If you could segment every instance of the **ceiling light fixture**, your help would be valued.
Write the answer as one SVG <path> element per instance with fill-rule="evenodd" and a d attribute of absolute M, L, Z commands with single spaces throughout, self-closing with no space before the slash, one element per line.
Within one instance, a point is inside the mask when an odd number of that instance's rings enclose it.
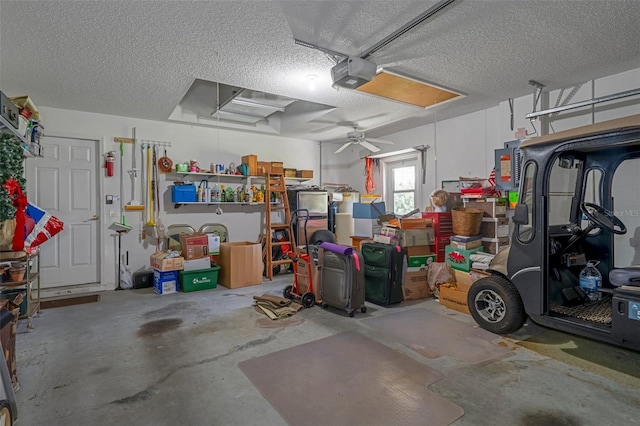
<path fill-rule="evenodd" d="M 243 99 L 234 98 L 231 101 L 232 104 L 251 107 L 274 110 L 277 111 L 282 112 L 286 111 L 284 107 L 277 105 L 273 105 L 251 101 Z"/>
<path fill-rule="evenodd" d="M 315 91 L 317 86 L 318 75 L 312 74 L 310 74 L 306 76 L 306 78 L 308 82 L 308 89 L 311 91 Z"/>

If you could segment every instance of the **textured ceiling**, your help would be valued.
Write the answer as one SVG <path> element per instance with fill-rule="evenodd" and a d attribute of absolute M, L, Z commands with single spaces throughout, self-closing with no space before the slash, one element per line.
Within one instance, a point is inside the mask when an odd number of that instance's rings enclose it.
<path fill-rule="evenodd" d="M 322 104 L 337 108 L 288 131 L 286 136 L 317 140 L 339 139 L 351 129 L 344 124 L 356 122 L 370 136 L 377 137 L 432 121 L 430 111 L 343 89 L 331 89 L 330 68 L 335 64 L 325 53 L 294 44 L 295 38 L 345 54 L 358 55 L 436 3 L 432 1 L 90 1 L 0 1 L 0 89 L 12 96 L 29 94 L 37 105 L 166 121 L 196 79 L 213 81 Z M 508 99 L 532 93 L 528 80 L 536 80 L 552 90 L 640 67 L 640 1 L 457 0 L 450 6 L 370 57 L 378 66 L 451 89 L 467 96 L 437 108 L 438 120 L 488 108 Z M 319 76 L 316 90 L 310 92 L 305 77 L 311 73 Z"/>

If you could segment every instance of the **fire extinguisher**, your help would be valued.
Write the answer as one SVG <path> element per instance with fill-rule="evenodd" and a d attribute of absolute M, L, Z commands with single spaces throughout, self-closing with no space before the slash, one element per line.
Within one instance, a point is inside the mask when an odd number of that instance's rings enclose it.
<path fill-rule="evenodd" d="M 106 170 L 106 173 L 107 177 L 114 177 L 115 161 L 114 151 L 109 151 L 106 156 L 105 166 Z"/>

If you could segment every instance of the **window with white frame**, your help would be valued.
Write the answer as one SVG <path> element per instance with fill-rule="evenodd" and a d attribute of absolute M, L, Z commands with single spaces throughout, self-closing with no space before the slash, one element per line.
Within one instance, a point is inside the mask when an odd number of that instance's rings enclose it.
<path fill-rule="evenodd" d="M 385 161 L 384 175 L 385 181 L 385 190 L 384 197 L 387 210 L 391 211 L 395 214 L 400 215 L 405 214 L 415 209 L 420 203 L 418 187 L 418 160 L 416 155 L 410 155 L 403 158 L 391 158 Z"/>

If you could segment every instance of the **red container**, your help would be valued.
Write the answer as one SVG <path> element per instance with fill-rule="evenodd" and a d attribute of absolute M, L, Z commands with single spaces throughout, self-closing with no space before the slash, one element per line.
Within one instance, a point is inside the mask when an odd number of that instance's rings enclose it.
<path fill-rule="evenodd" d="M 436 262 L 445 262 L 445 253 L 446 247 L 450 244 L 450 240 L 449 236 L 436 236 L 434 239 L 434 243 L 430 245 L 430 249 L 432 253 L 436 254 Z"/>
<path fill-rule="evenodd" d="M 453 224 L 451 212 L 422 212 L 422 218 L 432 219 L 432 226 L 434 230 L 434 234 L 436 237 L 443 236 L 448 236 L 453 235 Z"/>

